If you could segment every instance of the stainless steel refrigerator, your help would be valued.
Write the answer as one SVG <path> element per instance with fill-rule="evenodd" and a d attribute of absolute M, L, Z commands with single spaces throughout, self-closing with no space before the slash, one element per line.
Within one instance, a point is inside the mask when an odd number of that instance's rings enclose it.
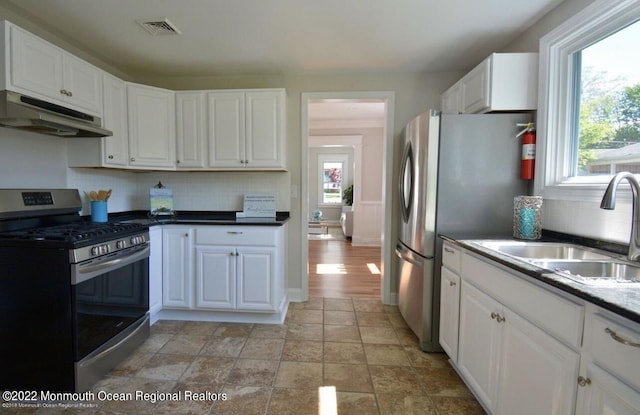
<path fill-rule="evenodd" d="M 531 114 L 438 115 L 436 111 L 428 111 L 413 119 L 404 129 L 404 147 L 399 177 L 400 207 L 402 213 L 400 235 L 396 248 L 399 259 L 399 309 L 405 320 L 419 339 L 423 351 L 441 351 L 439 344 L 440 271 L 442 264 L 442 241 L 437 234 L 485 236 L 511 234 L 513 221 L 513 196 L 527 194 L 528 182 L 519 178 L 521 147 L 516 136 L 519 130 L 517 124 L 531 121 Z"/>

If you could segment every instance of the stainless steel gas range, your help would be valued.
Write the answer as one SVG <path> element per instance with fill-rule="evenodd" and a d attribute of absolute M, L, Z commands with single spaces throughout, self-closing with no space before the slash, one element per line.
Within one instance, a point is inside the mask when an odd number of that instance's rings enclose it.
<path fill-rule="evenodd" d="M 78 215 L 82 205 L 78 190 L 64 189 L 0 189 L 0 334 L 0 390 L 84 391 L 127 356 L 149 336 L 148 266 L 149 248 L 148 227 L 137 223 L 93 223 Z"/>

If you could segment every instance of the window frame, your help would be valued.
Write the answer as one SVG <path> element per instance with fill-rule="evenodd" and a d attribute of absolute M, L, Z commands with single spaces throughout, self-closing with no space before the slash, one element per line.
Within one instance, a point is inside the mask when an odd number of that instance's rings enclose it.
<path fill-rule="evenodd" d="M 575 127 L 572 117 L 575 104 L 571 86 L 575 81 L 575 64 L 574 53 L 623 28 L 640 19 L 640 0 L 597 0 L 540 39 L 540 65 L 538 122 L 537 129 L 537 154 L 534 193 L 547 199 L 581 201 L 599 201 L 612 175 L 569 177 L 573 169 L 571 155 L 574 151 L 572 134 Z"/>
<path fill-rule="evenodd" d="M 341 207 L 345 205 L 342 197 L 342 193 L 349 182 L 349 154 L 345 153 L 320 153 L 318 156 L 318 206 L 323 207 Z M 324 162 L 338 162 L 342 163 L 342 183 L 340 203 L 324 203 Z"/>

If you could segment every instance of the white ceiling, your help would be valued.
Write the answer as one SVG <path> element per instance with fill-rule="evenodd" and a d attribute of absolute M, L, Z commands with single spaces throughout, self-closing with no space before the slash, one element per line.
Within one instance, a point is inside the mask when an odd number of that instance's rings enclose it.
<path fill-rule="evenodd" d="M 183 0 L 0 0 L 1 4 L 130 75 L 176 76 L 311 73 L 337 73 L 371 71 L 387 72 L 466 71 L 492 52 L 499 50 L 563 0 Z M 178 36 L 151 36 L 135 20 L 167 17 L 183 33 Z"/>

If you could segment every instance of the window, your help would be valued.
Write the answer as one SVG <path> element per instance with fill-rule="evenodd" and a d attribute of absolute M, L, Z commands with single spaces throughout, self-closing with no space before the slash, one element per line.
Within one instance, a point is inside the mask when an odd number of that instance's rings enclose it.
<path fill-rule="evenodd" d="M 347 185 L 348 173 L 348 155 L 344 154 L 321 154 L 318 156 L 319 176 L 320 180 L 319 187 L 320 192 L 319 199 L 321 205 L 342 205 L 344 190 Z"/>
<path fill-rule="evenodd" d="M 640 61 L 636 52 L 640 37 L 640 3 L 636 0 L 597 0 L 540 40 L 540 79 L 541 97 L 538 118 L 538 158 L 536 162 L 536 193 L 552 199 L 577 200 L 598 200 L 612 175 L 619 171 L 629 171 L 640 174 Z M 630 46 L 625 46 L 631 38 Z"/>
<path fill-rule="evenodd" d="M 622 171 L 640 173 L 640 57 L 630 51 L 637 49 L 640 39 L 640 22 L 636 22 L 615 33 L 573 54 L 578 88 L 574 88 L 575 99 L 577 103 L 573 119 L 578 121 L 578 127 L 573 137 L 577 155 L 572 162 L 574 167 L 573 174 L 579 176 L 604 175 L 612 175 Z"/>

